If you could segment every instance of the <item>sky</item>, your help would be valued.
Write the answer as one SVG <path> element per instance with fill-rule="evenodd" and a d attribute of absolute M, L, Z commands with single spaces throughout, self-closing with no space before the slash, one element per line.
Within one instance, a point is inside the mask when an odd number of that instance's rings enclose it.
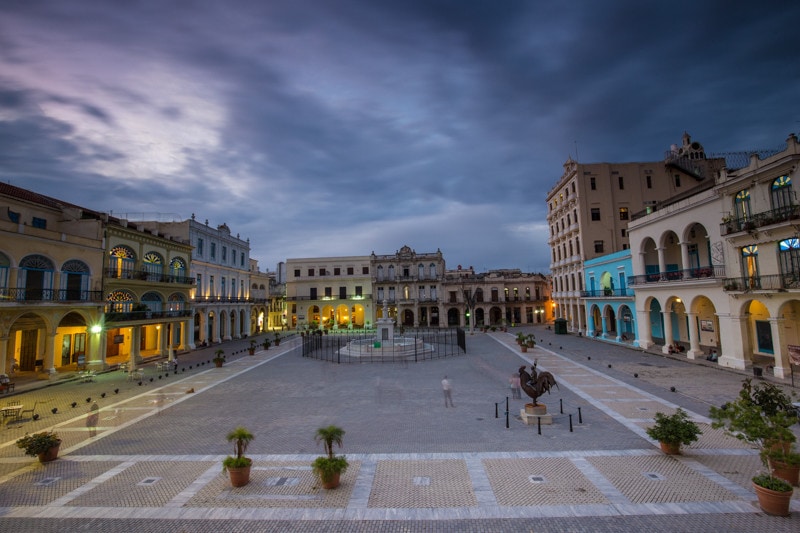
<path fill-rule="evenodd" d="M 479 272 L 501 268 L 548 273 L 550 260 L 545 197 L 561 176 L 568 157 L 584 162 L 660 161 L 685 130 L 710 153 L 781 148 L 790 133 L 800 131 L 800 62 L 797 46 L 800 1 L 761 1 L 523 0 L 241 0 L 211 1 L 1 0 L 0 5 L 0 180 L 122 218 L 183 220 L 193 216 L 214 226 L 225 223 L 249 245 L 263 272 L 290 258 L 393 254 L 406 244 L 419 253 L 442 251 L 448 268 L 473 266 Z"/>

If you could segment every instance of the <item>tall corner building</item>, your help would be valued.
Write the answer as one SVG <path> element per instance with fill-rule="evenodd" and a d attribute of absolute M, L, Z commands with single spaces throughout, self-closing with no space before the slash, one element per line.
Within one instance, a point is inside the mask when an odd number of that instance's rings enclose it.
<path fill-rule="evenodd" d="M 633 216 L 655 208 L 659 203 L 685 195 L 691 195 L 703 189 L 713 187 L 715 174 L 724 166 L 724 158 L 707 158 L 703 146 L 684 132 L 681 145 L 672 145 L 661 161 L 616 163 L 579 163 L 570 157 L 564 164 L 564 172 L 547 196 L 549 239 L 551 254 L 552 298 L 555 305 L 554 317 L 567 319 L 569 330 L 585 333 L 587 326 L 586 312 L 581 297 L 584 276 L 583 262 L 615 252 L 629 249 L 627 226 Z"/>

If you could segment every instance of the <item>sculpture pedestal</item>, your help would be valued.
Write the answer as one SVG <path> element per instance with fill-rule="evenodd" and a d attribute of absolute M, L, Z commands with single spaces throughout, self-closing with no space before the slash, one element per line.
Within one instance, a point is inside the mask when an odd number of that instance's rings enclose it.
<path fill-rule="evenodd" d="M 540 423 L 543 425 L 552 425 L 552 415 L 547 414 L 547 410 L 545 405 L 541 404 L 534 405 L 530 403 L 526 403 L 524 408 L 520 410 L 520 416 L 524 424 L 529 425 L 535 425 Z"/>

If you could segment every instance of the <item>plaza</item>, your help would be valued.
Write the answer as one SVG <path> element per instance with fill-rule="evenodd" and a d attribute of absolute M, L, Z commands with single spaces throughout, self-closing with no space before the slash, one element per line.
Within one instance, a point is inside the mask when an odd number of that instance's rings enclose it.
<path fill-rule="evenodd" d="M 759 510 L 749 480 L 761 467 L 756 450 L 710 426 L 707 408 L 734 398 L 746 373 L 697 361 L 693 362 L 570 335 L 557 335 L 541 326 L 467 336 L 467 354 L 417 363 L 335 364 L 301 357 L 297 336 L 288 337 L 280 346 L 248 356 L 245 339 L 181 354 L 179 371 L 168 375 L 148 362 L 141 385 L 118 371 L 99 373 L 93 383 L 77 379 L 51 386 L 35 380 L 20 384 L 10 399 L 37 406 L 38 420 L 7 421 L 0 432 L 0 531 L 619 531 L 798 530 L 800 505 L 795 494 L 790 518 L 769 517 Z M 528 398 L 510 400 L 509 376 L 532 363 L 554 374 L 559 387 L 541 398 L 554 418 L 551 426 L 524 425 L 518 414 Z M 664 456 L 644 432 L 656 412 L 672 413 L 678 406 L 688 411 L 704 433 L 678 457 Z M 347 431 L 340 452 L 351 463 L 338 490 L 322 491 L 309 466 L 322 451 L 312 438 L 317 427 L 336 424 Z M 232 489 L 220 462 L 232 450 L 224 435 L 241 424 L 256 436 L 246 454 L 255 461 L 249 486 Z M 63 440 L 59 460 L 44 465 L 25 455 L 13 443 L 23 434 L 53 428 Z M 89 437 L 84 419 L 93 400 L 101 407 L 96 437 Z M 538 347 L 521 354 L 513 340 L 519 330 L 536 335 Z M 455 409 L 445 408 L 440 384 L 445 374 L 452 383 Z M 221 369 L 209 364 L 213 350 L 222 347 L 229 359 Z M 789 379 L 770 378 L 790 390 Z"/>

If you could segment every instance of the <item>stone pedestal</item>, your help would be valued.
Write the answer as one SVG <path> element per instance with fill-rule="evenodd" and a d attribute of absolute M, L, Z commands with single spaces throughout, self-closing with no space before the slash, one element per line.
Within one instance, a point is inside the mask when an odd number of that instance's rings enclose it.
<path fill-rule="evenodd" d="M 547 414 L 547 410 L 545 405 L 541 404 L 534 405 L 530 403 L 527 403 L 524 408 L 520 410 L 520 416 L 523 422 L 527 425 L 536 425 L 540 423 L 543 425 L 552 425 L 552 415 Z"/>

